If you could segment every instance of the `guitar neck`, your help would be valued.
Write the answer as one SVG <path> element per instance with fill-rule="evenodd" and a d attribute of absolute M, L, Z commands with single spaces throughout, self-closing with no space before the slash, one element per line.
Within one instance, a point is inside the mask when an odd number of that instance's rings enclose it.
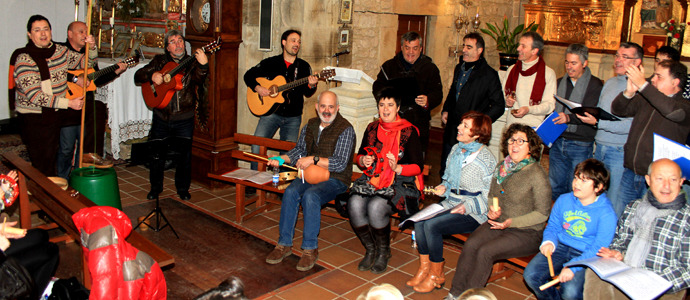
<path fill-rule="evenodd" d="M 280 92 L 292 89 L 302 85 L 308 83 L 308 77 L 306 77 L 291 82 L 286 84 L 279 87 L 278 88 L 278 92 Z M 318 77 L 320 77 L 319 73 L 315 75 Z"/>
<path fill-rule="evenodd" d="M 172 77 L 174 77 L 176 75 L 190 64 L 196 58 L 193 56 L 189 56 L 178 64 L 178 65 L 169 72 L 166 74 L 168 74 Z"/>
<path fill-rule="evenodd" d="M 95 72 L 88 74 L 87 77 L 90 81 L 99 78 L 99 77 L 111 72 L 113 72 L 118 69 L 118 65 L 116 64 L 115 64 L 99 70 Z"/>

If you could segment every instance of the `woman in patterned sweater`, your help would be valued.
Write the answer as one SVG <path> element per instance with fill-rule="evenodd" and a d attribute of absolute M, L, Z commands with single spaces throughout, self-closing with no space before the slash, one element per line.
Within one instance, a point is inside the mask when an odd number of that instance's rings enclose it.
<path fill-rule="evenodd" d="M 443 235 L 471 232 L 481 224 L 487 221 L 488 201 L 487 197 L 493 172 L 497 162 L 487 146 L 491 138 L 492 122 L 490 117 L 477 111 L 470 111 L 462 115 L 456 138 L 458 142 L 452 149 L 448 157 L 442 183 L 435 188 L 435 194 L 446 198 L 440 204 L 448 210 L 430 219 L 419 222 L 415 224 L 416 239 L 420 256 L 420 266 L 415 276 L 405 284 L 414 288 L 416 292 L 427 293 L 441 287 L 445 281 L 443 269 L 444 264 L 443 251 Z"/>

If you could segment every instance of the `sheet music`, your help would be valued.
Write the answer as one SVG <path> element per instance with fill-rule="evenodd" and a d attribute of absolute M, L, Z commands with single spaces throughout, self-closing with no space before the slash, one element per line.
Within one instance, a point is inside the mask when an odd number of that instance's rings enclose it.
<path fill-rule="evenodd" d="M 401 228 L 409 221 L 416 222 L 430 219 L 439 214 L 445 211 L 450 210 L 445 208 L 439 204 L 435 203 L 426 207 L 417 213 L 400 223 L 398 227 Z"/>
<path fill-rule="evenodd" d="M 567 99 L 554 94 L 554 97 L 559 101 L 571 109 L 581 107 L 582 105 L 578 103 L 571 101 Z"/>

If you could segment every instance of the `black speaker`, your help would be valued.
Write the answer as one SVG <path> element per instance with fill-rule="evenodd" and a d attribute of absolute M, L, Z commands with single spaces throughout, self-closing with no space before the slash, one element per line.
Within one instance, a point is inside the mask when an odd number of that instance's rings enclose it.
<path fill-rule="evenodd" d="M 273 5 L 272 0 L 261 0 L 260 7 L 259 35 L 259 50 L 271 51 L 272 36 L 272 11 Z"/>

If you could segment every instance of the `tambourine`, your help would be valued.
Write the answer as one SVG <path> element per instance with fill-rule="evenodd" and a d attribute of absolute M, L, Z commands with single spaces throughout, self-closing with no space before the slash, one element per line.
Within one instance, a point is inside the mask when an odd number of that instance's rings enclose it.
<path fill-rule="evenodd" d="M 373 163 L 362 172 L 369 177 L 374 177 L 379 174 L 383 171 L 385 165 L 385 161 L 384 157 L 380 151 L 380 150 L 374 147 L 365 147 L 364 150 L 366 153 L 366 155 L 374 157 Z"/>
<path fill-rule="evenodd" d="M 1 192 L 0 198 L 2 202 L 0 209 L 4 209 L 4 208 L 12 205 L 18 196 L 19 192 L 18 186 L 15 180 L 9 176 L 4 174 L 0 174 L 0 188 Z"/>

